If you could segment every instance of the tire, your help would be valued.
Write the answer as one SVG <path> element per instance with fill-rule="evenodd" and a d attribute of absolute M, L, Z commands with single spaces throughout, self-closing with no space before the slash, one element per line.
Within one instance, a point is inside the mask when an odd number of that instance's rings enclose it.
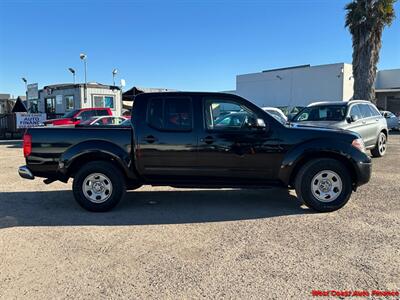
<path fill-rule="evenodd" d="M 73 183 L 73 193 L 76 200 L 81 206 L 87 210 L 94 212 L 103 212 L 108 211 L 114 208 L 124 196 L 126 189 L 124 177 L 120 170 L 111 163 L 104 161 L 94 161 L 86 164 L 76 173 Z"/>
<path fill-rule="evenodd" d="M 384 132 L 380 132 L 378 136 L 376 144 L 374 148 L 370 150 L 373 157 L 382 157 L 385 155 L 387 147 L 387 138 Z"/>
<path fill-rule="evenodd" d="M 337 210 L 344 206 L 348 201 L 352 193 L 352 184 L 351 175 L 348 169 L 339 161 L 332 159 L 325 158 L 321 159 L 315 159 L 305 164 L 299 171 L 295 179 L 295 188 L 297 196 L 305 205 L 314 210 L 320 212 L 329 212 Z"/>

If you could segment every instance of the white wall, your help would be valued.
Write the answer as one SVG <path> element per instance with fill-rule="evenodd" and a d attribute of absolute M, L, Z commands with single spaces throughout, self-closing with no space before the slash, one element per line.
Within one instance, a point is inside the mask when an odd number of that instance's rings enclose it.
<path fill-rule="evenodd" d="M 352 99 L 354 94 L 354 88 L 353 90 L 354 82 L 353 71 L 352 64 L 344 64 L 343 81 L 343 94 L 342 96 L 343 100 L 348 101 Z"/>
<path fill-rule="evenodd" d="M 378 72 L 377 76 L 376 85 L 376 89 L 381 89 L 400 88 L 400 69 L 393 69 L 391 70 L 383 70 Z"/>
<path fill-rule="evenodd" d="M 352 84 L 350 79 L 351 75 L 349 66 L 342 63 L 337 64 L 333 64 L 273 71 L 240 75 L 237 76 L 236 83 L 236 93 L 260 106 L 304 106 L 316 101 L 338 101 L 347 100 L 351 98 L 348 86 Z M 344 87 L 344 80 L 346 80 L 346 84 Z"/>

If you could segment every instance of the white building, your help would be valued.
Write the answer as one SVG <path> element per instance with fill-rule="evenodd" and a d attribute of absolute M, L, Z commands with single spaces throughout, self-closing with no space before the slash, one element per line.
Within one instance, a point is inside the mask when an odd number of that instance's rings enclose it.
<path fill-rule="evenodd" d="M 73 110 L 83 108 L 102 107 L 111 108 L 113 115 L 121 116 L 122 104 L 121 89 L 116 86 L 105 85 L 97 83 L 89 83 L 87 84 L 58 84 L 46 86 L 38 92 L 39 96 L 39 100 L 30 100 L 30 107 L 34 108 L 35 106 L 37 111 L 46 113 L 53 116 L 60 115 Z"/>
<path fill-rule="evenodd" d="M 277 69 L 262 71 L 263 72 L 240 75 L 236 76 L 236 90 L 231 92 L 242 96 L 260 106 L 289 107 L 305 106 L 313 102 L 320 101 L 347 101 L 353 98 L 353 89 L 354 79 L 352 73 L 352 64 L 339 63 L 314 66 L 306 65 Z M 400 70 L 396 70 L 380 71 L 377 77 L 376 90 L 378 101 L 378 106 L 396 112 L 400 112 L 400 92 Z"/>

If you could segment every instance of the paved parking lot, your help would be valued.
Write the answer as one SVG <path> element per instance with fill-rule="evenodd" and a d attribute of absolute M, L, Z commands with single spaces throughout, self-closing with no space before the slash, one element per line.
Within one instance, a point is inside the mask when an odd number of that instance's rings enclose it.
<path fill-rule="evenodd" d="M 55 183 L 45 186 L 41 180 L 27 181 L 19 178 L 15 169 L 24 162 L 19 143 L 0 143 L 0 299 L 23 298 L 27 299 L 74 298 L 90 299 L 99 298 L 177 298 L 181 299 L 206 297 L 219 298 L 311 298 L 312 289 L 327 290 L 400 290 L 400 134 L 391 136 L 387 157 L 374 160 L 372 181 L 355 192 L 347 206 L 337 212 L 326 214 L 313 213 L 298 203 L 294 193 L 279 189 L 259 190 L 202 190 L 144 187 L 137 191 L 128 193 L 124 201 L 113 212 L 97 214 L 84 211 L 74 202 L 70 184 Z"/>

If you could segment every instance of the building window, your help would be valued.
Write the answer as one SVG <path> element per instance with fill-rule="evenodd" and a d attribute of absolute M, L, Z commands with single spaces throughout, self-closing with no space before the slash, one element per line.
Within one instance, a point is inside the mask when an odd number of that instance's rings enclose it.
<path fill-rule="evenodd" d="M 96 108 L 109 108 L 114 109 L 114 96 L 104 95 L 97 95 L 93 96 L 93 106 Z"/>
<path fill-rule="evenodd" d="M 70 95 L 71 96 L 65 96 L 66 109 L 67 111 L 75 109 L 74 108 L 74 96 Z"/>

